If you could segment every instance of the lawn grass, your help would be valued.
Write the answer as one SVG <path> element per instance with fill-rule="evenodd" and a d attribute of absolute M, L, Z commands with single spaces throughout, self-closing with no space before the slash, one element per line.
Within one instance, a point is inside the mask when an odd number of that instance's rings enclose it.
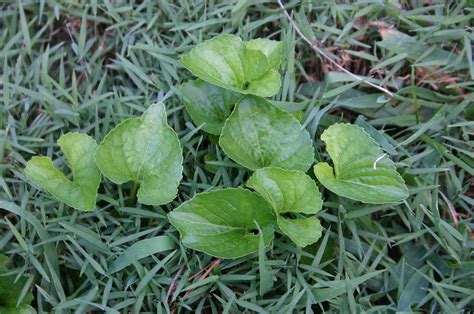
<path fill-rule="evenodd" d="M 472 52 L 474 11 L 469 1 L 338 1 L 282 1 L 303 35 L 340 66 L 393 93 L 392 97 L 350 76 L 316 53 L 297 33 L 276 2 L 266 0 L 250 1 L 178 1 L 110 1 L 7 1 L 0 4 L 0 212 L 0 252 L 12 258 L 17 276 L 27 276 L 21 297 L 30 289 L 34 296 L 32 306 L 39 312 L 188 312 L 283 312 L 376 312 L 413 311 L 454 313 L 474 311 L 473 263 L 473 184 L 474 70 Z M 325 230 L 318 243 L 302 250 L 278 233 L 269 249 L 235 260 L 221 260 L 184 248 L 165 214 L 198 192 L 244 185 L 250 172 L 229 159 L 216 144 L 216 138 L 205 133 L 193 123 L 180 100 L 177 86 L 192 76 L 176 62 L 180 56 L 199 43 L 222 33 L 234 33 L 246 40 L 262 37 L 283 41 L 282 90 L 272 99 L 299 118 L 315 141 L 317 160 L 328 159 L 319 137 L 322 131 L 335 122 L 352 122 L 366 129 L 391 157 L 410 188 L 410 198 L 398 205 L 367 205 L 334 196 L 320 187 L 326 202 L 318 215 Z M 117 185 L 103 179 L 99 192 L 97 211 L 86 213 L 73 210 L 26 182 L 23 170 L 27 160 L 36 154 L 52 157 L 56 165 L 69 174 L 64 157 L 55 143 L 61 134 L 71 131 L 86 132 L 98 141 L 124 118 L 140 116 L 151 103 L 164 101 L 170 126 L 178 133 L 184 152 L 184 172 L 177 199 L 164 206 L 128 206 L 131 184 Z M 152 238 L 175 248 L 134 261 L 133 249 L 145 249 L 146 240 Z"/>

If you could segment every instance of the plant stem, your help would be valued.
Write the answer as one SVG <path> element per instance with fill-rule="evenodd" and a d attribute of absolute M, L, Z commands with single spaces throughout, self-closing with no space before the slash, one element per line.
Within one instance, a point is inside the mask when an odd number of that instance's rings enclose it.
<path fill-rule="evenodd" d="M 134 207 L 136 203 L 136 196 L 139 185 L 138 181 L 134 181 L 130 192 L 129 205 L 130 207 Z"/>

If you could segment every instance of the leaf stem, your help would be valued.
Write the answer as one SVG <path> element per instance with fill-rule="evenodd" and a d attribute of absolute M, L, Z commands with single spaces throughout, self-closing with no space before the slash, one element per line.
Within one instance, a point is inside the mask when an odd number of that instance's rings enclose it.
<path fill-rule="evenodd" d="M 130 192 L 129 205 L 130 207 L 134 207 L 136 203 L 136 196 L 139 185 L 139 182 L 137 181 L 133 181 L 133 185 Z"/>

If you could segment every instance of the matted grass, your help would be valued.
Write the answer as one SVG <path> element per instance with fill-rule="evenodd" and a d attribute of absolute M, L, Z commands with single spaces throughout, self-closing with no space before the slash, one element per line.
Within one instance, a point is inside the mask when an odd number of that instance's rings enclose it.
<path fill-rule="evenodd" d="M 0 3 L 0 161 L 0 251 L 13 259 L 17 274 L 29 277 L 23 291 L 32 290 L 37 312 L 207 312 L 382 312 L 405 311 L 444 312 L 474 311 L 472 214 L 473 134 L 474 70 L 472 52 L 474 11 L 467 1 L 440 3 L 433 1 L 341 1 L 283 2 L 303 34 L 341 66 L 393 92 L 393 98 L 355 80 L 318 56 L 290 25 L 275 1 L 180 1 L 109 2 L 87 1 L 9 1 Z M 261 36 L 284 41 L 282 90 L 273 99 L 300 118 L 315 141 L 318 161 L 328 158 L 318 136 L 330 124 L 340 121 L 356 123 L 371 134 L 396 163 L 410 188 L 410 199 L 398 205 L 365 205 L 332 195 L 321 189 L 326 202 L 318 216 L 325 230 L 318 244 L 300 250 L 282 236 L 277 234 L 270 248 L 240 259 L 222 261 L 183 247 L 165 214 L 196 193 L 220 187 L 242 186 L 250 173 L 226 157 L 213 138 L 194 125 L 180 101 L 176 86 L 192 76 L 178 64 L 177 59 L 198 43 L 222 33 L 234 33 L 247 40 Z M 55 140 L 68 131 L 83 131 L 99 140 L 124 118 L 138 116 L 155 101 L 164 101 L 169 114 L 168 121 L 179 135 L 184 151 L 184 176 L 177 199 L 163 207 L 127 207 L 131 185 L 117 186 L 104 179 L 99 191 L 98 210 L 88 213 L 75 211 L 28 184 L 22 171 L 27 160 L 36 153 L 52 157 L 57 166 L 69 173 Z M 147 256 L 137 262 L 123 254 L 134 244 L 140 248 L 142 240 L 165 234 L 173 238 L 177 249 Z M 386 41 L 399 32 L 413 37 L 408 41 Z"/>

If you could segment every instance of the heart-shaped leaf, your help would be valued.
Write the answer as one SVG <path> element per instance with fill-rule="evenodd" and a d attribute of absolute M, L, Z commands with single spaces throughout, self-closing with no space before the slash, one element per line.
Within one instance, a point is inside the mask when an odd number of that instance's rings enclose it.
<path fill-rule="evenodd" d="M 227 90 L 198 79 L 199 80 L 189 81 L 180 86 L 180 90 L 183 96 L 185 106 L 192 119 L 197 126 L 204 124 L 202 128 L 205 131 L 212 134 L 219 135 L 226 120 L 231 113 L 232 109 L 242 95 L 228 90 Z"/>
<path fill-rule="evenodd" d="M 309 134 L 295 118 L 287 112 L 280 109 L 268 101 L 259 97 L 248 95 L 241 100 L 225 123 L 219 142 L 220 146 L 230 158 L 249 169 L 254 170 L 266 167 L 277 167 L 305 171 L 309 169 L 314 160 L 314 151 Z"/>
<path fill-rule="evenodd" d="M 35 156 L 28 162 L 25 169 L 25 173 L 28 179 L 52 195 L 57 199 L 78 210 L 90 211 L 94 210 L 97 195 L 97 191 L 101 180 L 101 174 L 94 161 L 94 154 L 97 147 L 96 141 L 84 133 L 68 133 L 59 137 L 58 144 L 63 151 L 66 157 L 72 173 L 73 181 L 69 180 L 61 171 L 54 166 L 52 160 L 48 157 L 41 157 Z"/>
<path fill-rule="evenodd" d="M 325 162 L 315 165 L 314 171 L 319 181 L 329 190 L 341 196 L 358 201 L 377 204 L 397 202 L 408 198 L 408 191 L 404 181 L 396 170 L 394 164 L 373 139 L 360 127 L 348 124 L 334 124 L 322 133 L 321 139 L 326 143 L 326 149 L 334 164 L 334 169 Z"/>
<path fill-rule="evenodd" d="M 262 231 L 265 245 L 269 245 L 274 232 L 275 217 L 271 208 L 258 194 L 241 188 L 229 188 L 198 194 L 188 201 L 182 204 L 167 216 L 180 233 L 182 242 L 185 246 L 216 257 L 225 258 L 238 258 L 257 251 L 259 246 L 258 226 Z"/>
<path fill-rule="evenodd" d="M 271 205 L 277 216 L 277 223 L 281 230 L 296 244 L 301 247 L 306 246 L 315 242 L 320 238 L 322 232 L 322 228 L 317 218 L 313 216 L 305 218 L 293 218 L 285 217 L 285 214 L 314 214 L 322 208 L 322 197 L 314 181 L 304 173 L 296 170 L 288 170 L 280 168 L 264 168 L 256 171 L 248 180 L 247 185 L 256 191 Z"/>
<path fill-rule="evenodd" d="M 104 175 L 114 183 L 120 184 L 130 181 L 141 184 L 138 190 L 138 202 L 149 205 L 159 205 L 168 203 L 176 197 L 178 185 L 182 176 L 182 151 L 178 137 L 172 128 L 168 126 L 165 107 L 161 102 L 150 106 L 141 118 L 131 118 L 124 121 L 108 133 L 97 149 L 95 157 L 98 166 Z"/>
<path fill-rule="evenodd" d="M 265 39 L 261 39 L 244 42 L 238 37 L 234 35 L 225 34 L 213 38 L 198 45 L 188 53 L 184 55 L 180 63 L 196 76 L 205 81 L 218 86 L 244 94 L 252 94 L 267 97 L 275 95 L 280 88 L 281 84 L 280 74 L 278 72 L 281 56 L 281 43 Z"/>

